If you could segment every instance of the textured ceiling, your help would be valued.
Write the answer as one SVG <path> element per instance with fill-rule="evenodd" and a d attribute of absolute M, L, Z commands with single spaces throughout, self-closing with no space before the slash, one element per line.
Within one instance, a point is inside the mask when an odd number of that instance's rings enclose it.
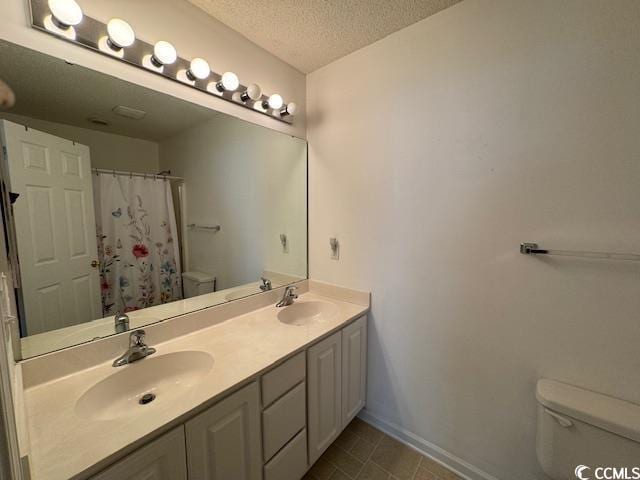
<path fill-rule="evenodd" d="M 260 46 L 304 73 L 308 73 L 403 28 L 457 3 L 462 0 L 238 0 L 189 0 L 190 2 Z"/>
<path fill-rule="evenodd" d="M 0 70 L 3 80 L 12 87 L 16 96 L 16 104 L 9 112 L 28 117 L 110 133 L 154 141 L 160 141 L 207 120 L 218 114 L 214 111 L 83 67 L 68 64 L 62 60 L 0 40 Z M 145 111 L 147 115 L 142 120 L 134 120 L 116 115 L 112 110 L 118 104 Z M 98 126 L 88 121 L 91 116 L 108 122 L 109 126 Z"/>

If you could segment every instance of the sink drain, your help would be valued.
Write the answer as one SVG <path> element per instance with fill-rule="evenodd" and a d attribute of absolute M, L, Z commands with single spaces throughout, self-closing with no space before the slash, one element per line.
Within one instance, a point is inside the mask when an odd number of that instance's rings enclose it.
<path fill-rule="evenodd" d="M 144 405 L 145 405 L 153 401 L 156 397 L 156 395 L 152 393 L 147 393 L 143 395 L 142 396 L 139 400 L 139 404 Z"/>

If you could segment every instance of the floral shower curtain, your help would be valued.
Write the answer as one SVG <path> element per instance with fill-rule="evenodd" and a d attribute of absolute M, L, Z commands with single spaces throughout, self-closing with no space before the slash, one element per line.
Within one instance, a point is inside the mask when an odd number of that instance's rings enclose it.
<path fill-rule="evenodd" d="M 181 273 L 176 221 L 170 184 L 167 180 L 152 178 L 106 174 L 94 175 L 93 187 L 94 191 L 103 315 L 107 316 L 120 312 L 128 312 L 181 299 Z"/>

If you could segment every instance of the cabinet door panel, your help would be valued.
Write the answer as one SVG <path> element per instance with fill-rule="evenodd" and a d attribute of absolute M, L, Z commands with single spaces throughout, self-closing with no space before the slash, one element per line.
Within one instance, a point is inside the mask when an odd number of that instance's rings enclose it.
<path fill-rule="evenodd" d="M 367 319 L 365 315 L 342 330 L 342 419 L 343 427 L 349 423 L 365 405 L 366 395 L 367 351 Z"/>
<path fill-rule="evenodd" d="M 92 478 L 92 480 L 187 480 L 184 428 L 181 426 L 157 439 L 126 457 Z"/>
<path fill-rule="evenodd" d="M 341 331 L 333 335 L 308 349 L 308 423 L 309 445 L 309 460 L 310 464 L 314 463 L 326 449 L 337 437 L 342 430 L 341 417 Z"/>
<path fill-rule="evenodd" d="M 215 404 L 208 410 L 187 422 L 186 427 L 188 470 L 190 480 L 260 480 L 262 475 L 260 428 L 259 391 L 255 382 Z"/>

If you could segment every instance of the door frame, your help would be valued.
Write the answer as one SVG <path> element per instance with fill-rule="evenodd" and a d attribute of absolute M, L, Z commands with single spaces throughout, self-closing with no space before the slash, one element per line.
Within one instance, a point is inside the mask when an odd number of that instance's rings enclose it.
<path fill-rule="evenodd" d="M 19 335 L 21 338 L 21 332 L 26 332 L 26 317 L 24 309 L 24 302 L 21 285 L 20 267 L 17 249 L 17 237 L 15 225 L 15 220 L 11 202 L 10 189 L 8 182 L 9 177 L 8 152 L 4 128 L 0 128 L 0 143 L 2 150 L 2 154 L 0 158 L 0 204 L 3 228 L 2 229 L 4 237 L 5 247 L 5 254 L 9 265 L 11 278 L 13 286 L 13 292 L 19 324 Z M 22 354 L 20 350 L 18 341 L 18 348 L 13 352 L 15 361 L 22 360 Z M 25 130 L 29 130 L 27 126 L 24 126 Z"/>

